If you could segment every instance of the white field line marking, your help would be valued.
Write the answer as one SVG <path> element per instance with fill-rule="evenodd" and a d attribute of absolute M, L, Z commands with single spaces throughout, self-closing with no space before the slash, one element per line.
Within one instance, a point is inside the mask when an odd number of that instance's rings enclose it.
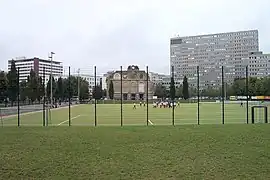
<path fill-rule="evenodd" d="M 64 123 L 70 120 L 68 119 L 58 124 L 57 126 L 59 126 Z M 71 118 L 71 120 L 75 119 L 81 116 L 82 115 L 78 115 L 76 116 Z"/>
<path fill-rule="evenodd" d="M 44 111 L 42 110 L 38 110 L 40 111 L 35 111 L 24 113 L 20 113 L 20 116 L 28 115 L 37 113 L 42 112 Z M 14 115 L 2 116 L 3 119 L 13 118 L 11 117 L 15 117 L 19 116 L 16 114 L 12 114 Z M 67 106 L 63 107 L 50 109 L 52 110 L 50 111 L 54 111 L 64 109 L 69 107 Z M 72 106 L 70 107 L 72 108 L 80 105 L 74 105 Z"/>
<path fill-rule="evenodd" d="M 147 121 L 152 125 L 153 125 L 152 121 L 150 120 Z"/>

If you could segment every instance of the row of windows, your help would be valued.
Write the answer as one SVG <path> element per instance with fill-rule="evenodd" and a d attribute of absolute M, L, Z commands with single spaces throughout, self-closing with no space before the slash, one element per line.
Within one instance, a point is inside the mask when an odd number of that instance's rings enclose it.
<path fill-rule="evenodd" d="M 186 40 L 190 40 L 203 39 L 210 39 L 210 38 L 212 39 L 228 37 L 229 38 L 243 38 L 243 36 L 247 37 L 248 36 L 255 37 L 257 36 L 257 32 L 253 31 L 248 31 L 244 32 L 238 32 L 230 33 L 214 34 L 210 35 L 196 36 L 185 37 L 182 39 Z"/>
<path fill-rule="evenodd" d="M 258 57 L 249 57 L 249 59 L 259 59 L 270 58 L 267 56 L 262 56 Z M 270 63 L 270 60 L 269 61 Z"/>

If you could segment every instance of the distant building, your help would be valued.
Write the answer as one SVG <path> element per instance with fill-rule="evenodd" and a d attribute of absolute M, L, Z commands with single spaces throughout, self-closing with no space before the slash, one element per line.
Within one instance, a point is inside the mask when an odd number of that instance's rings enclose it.
<path fill-rule="evenodd" d="M 146 100 L 147 84 L 147 73 L 143 70 L 139 70 L 138 66 L 137 66 L 131 65 L 133 66 L 129 66 L 127 70 L 123 71 L 122 72 L 122 90 L 123 100 Z M 114 88 L 114 98 L 117 99 L 121 99 L 121 71 L 118 70 L 109 74 L 107 78 L 107 96 L 109 95 L 108 90 L 109 92 L 109 85 L 111 81 L 112 81 Z M 148 76 L 148 99 L 152 99 L 153 97 L 153 85 Z"/>
<path fill-rule="evenodd" d="M 243 66 L 240 67 L 242 72 L 241 74 L 238 74 L 238 76 L 245 77 L 246 75 L 245 68 L 247 64 L 248 66 L 248 75 L 251 77 L 256 77 L 260 78 L 262 77 L 269 76 L 270 74 L 270 54 L 263 54 L 263 52 L 259 51 L 257 52 L 250 52 L 250 55 L 249 53 L 248 57 L 242 59 L 243 63 L 242 61 Z"/>
<path fill-rule="evenodd" d="M 43 70 L 45 70 L 45 83 L 47 84 L 49 77 L 51 73 L 51 66 L 52 68 L 52 75 L 55 76 L 61 76 L 63 73 L 63 67 L 62 62 L 57 61 L 53 61 L 36 58 L 37 57 L 26 59 L 28 58 L 22 57 L 14 60 L 17 69 L 18 67 L 20 71 L 19 80 L 20 81 L 26 81 L 28 76 L 30 75 L 30 73 L 31 69 L 35 71 L 37 75 L 38 75 L 43 78 Z M 12 60 L 8 60 L 8 71 L 10 71 L 11 65 Z"/>
<path fill-rule="evenodd" d="M 251 30 L 247 31 L 243 31 L 212 34 L 192 36 L 180 37 L 175 37 L 170 39 L 170 63 L 173 67 L 174 65 L 175 79 L 176 82 L 181 82 L 186 75 L 191 87 L 196 87 L 197 72 L 197 66 L 199 66 L 200 76 L 200 80 L 201 86 L 210 86 L 219 87 L 221 84 L 221 66 L 226 67 L 226 76 L 228 81 L 232 83 L 235 78 L 242 77 L 242 75 L 245 71 L 242 66 L 243 58 L 248 57 L 250 52 L 259 51 L 258 30 Z"/>
<path fill-rule="evenodd" d="M 166 89 L 169 89 L 170 85 L 171 77 L 170 75 L 161 74 L 152 72 L 149 72 L 150 81 L 152 82 L 155 87 L 156 85 L 160 84 L 166 87 Z M 174 84 L 177 86 L 179 86 L 179 82 L 178 84 Z"/>

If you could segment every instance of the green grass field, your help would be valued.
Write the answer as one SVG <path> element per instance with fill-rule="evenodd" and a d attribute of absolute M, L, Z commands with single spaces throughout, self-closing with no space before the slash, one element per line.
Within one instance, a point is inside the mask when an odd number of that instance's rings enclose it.
<path fill-rule="evenodd" d="M 97 125 L 120 125 L 120 104 L 97 104 Z M 84 125 L 93 126 L 95 121 L 94 110 L 94 105 L 86 104 L 88 105 L 79 105 L 71 108 L 71 125 Z M 200 103 L 200 124 L 220 124 L 222 121 L 221 103 Z M 186 124 L 197 124 L 197 103 L 182 103 L 180 106 L 175 108 L 175 125 Z M 133 109 L 133 104 L 123 104 L 123 125 L 146 125 L 146 107 L 141 107 L 137 106 L 137 109 Z M 149 105 L 149 125 L 168 125 L 172 124 L 172 108 L 153 108 L 151 103 Z M 246 106 L 242 107 L 238 104 L 225 104 L 225 123 L 246 123 Z M 68 108 L 63 108 L 61 109 L 52 109 L 49 125 L 58 126 L 68 126 Z M 43 117 L 42 112 L 21 114 L 20 119 L 21 126 L 41 126 Z M 8 126 L 17 125 L 17 115 L 9 117 L 4 117 L 2 122 L 4 126 Z M 256 121 L 263 122 L 263 116 L 262 112 L 256 112 Z M 249 115 L 249 122 L 251 122 L 251 115 Z"/>
<path fill-rule="evenodd" d="M 270 157 L 270 141 L 269 124 L 258 124 L 252 125 L 240 124 L 229 124 L 225 125 L 208 125 L 162 126 L 152 126 L 100 127 L 84 127 L 80 126 L 66 127 L 24 127 L 20 128 L 14 127 L 8 127 L 0 128 L 0 157 L 0 179 L 106 179 L 110 180 L 119 179 L 150 179 L 263 179 L 261 180 L 270 179 L 270 165 L 269 161 Z M 84 106 L 74 111 L 77 113 L 81 112 L 83 108 L 89 108 L 89 106 Z M 80 122 L 84 119 L 76 119 Z M 103 115 L 109 112 L 104 111 Z"/>

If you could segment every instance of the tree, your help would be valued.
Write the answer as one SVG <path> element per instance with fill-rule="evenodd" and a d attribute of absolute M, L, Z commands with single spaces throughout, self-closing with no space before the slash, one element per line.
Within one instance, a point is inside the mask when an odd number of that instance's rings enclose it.
<path fill-rule="evenodd" d="M 270 94 L 270 77 L 266 77 L 261 80 L 262 82 L 262 94 L 266 96 L 269 96 Z"/>
<path fill-rule="evenodd" d="M 210 86 L 207 87 L 207 88 L 202 91 L 201 96 L 212 97 L 217 97 L 221 96 L 221 89 L 216 89 Z"/>
<path fill-rule="evenodd" d="M 80 98 L 81 100 L 88 99 L 89 99 L 89 94 L 90 96 L 89 91 L 89 85 L 88 81 L 87 81 L 83 79 L 81 79 L 80 84 Z"/>
<path fill-rule="evenodd" d="M 43 96 L 44 99 L 44 92 L 45 94 L 44 89 L 44 87 L 45 83 L 43 86 L 43 82 L 42 77 L 37 77 L 38 79 L 38 94 L 37 98 L 39 102 L 39 104 Z"/>
<path fill-rule="evenodd" d="M 49 80 L 47 83 L 46 90 L 47 98 L 50 99 L 51 95 L 51 77 L 50 75 Z M 56 83 L 54 77 L 52 77 L 52 93 L 53 97 L 55 97 L 56 87 Z"/>
<path fill-rule="evenodd" d="M 161 84 L 157 84 L 155 87 L 154 95 L 160 98 L 165 98 L 167 96 L 166 87 Z"/>
<path fill-rule="evenodd" d="M 1 71 L 0 74 L 0 102 L 3 102 L 5 100 L 7 96 L 8 82 L 6 75 L 7 74 L 3 71 Z"/>
<path fill-rule="evenodd" d="M 96 85 L 98 86 L 94 87 L 92 93 L 93 91 L 93 98 L 98 100 L 102 98 L 102 90 L 100 85 Z"/>
<path fill-rule="evenodd" d="M 176 97 L 181 98 L 183 97 L 183 87 L 181 84 L 180 86 L 176 88 Z"/>
<path fill-rule="evenodd" d="M 186 76 L 184 76 L 183 83 L 183 97 L 185 100 L 189 99 L 189 91 L 188 80 Z"/>
<path fill-rule="evenodd" d="M 249 84 L 248 82 L 249 86 L 249 95 L 252 96 L 256 95 L 257 87 L 255 86 L 259 83 L 257 83 L 257 78 L 251 77 L 249 79 Z M 245 79 L 241 80 L 245 83 Z M 245 90 L 245 85 L 247 84 L 244 84 L 244 88 Z M 259 82 L 259 79 L 258 80 Z"/>
<path fill-rule="evenodd" d="M 30 74 L 28 77 L 27 88 L 28 86 L 28 97 L 31 101 L 33 103 L 36 99 L 37 101 L 38 97 L 40 94 L 39 90 L 38 77 L 35 72 L 35 71 L 31 69 Z"/>
<path fill-rule="evenodd" d="M 257 95 L 261 96 L 264 95 L 263 80 L 259 79 L 257 79 L 255 83 L 255 88 L 256 86 L 254 94 Z"/>
<path fill-rule="evenodd" d="M 247 93 L 244 92 L 246 92 L 245 87 L 245 79 L 236 79 L 233 84 L 232 87 L 234 94 L 234 95 L 239 96 L 243 96 Z"/>
<path fill-rule="evenodd" d="M 170 88 L 170 96 L 171 100 L 173 100 L 174 102 L 175 96 L 176 91 L 175 90 L 175 86 L 174 77 L 171 77 Z"/>
<path fill-rule="evenodd" d="M 16 101 L 18 90 L 17 82 L 18 84 L 17 72 L 15 62 L 13 59 L 11 62 L 11 70 L 8 72 L 7 76 L 8 84 L 8 88 L 7 93 L 8 97 L 11 102 L 11 106 L 13 106 L 14 101 Z"/>
<path fill-rule="evenodd" d="M 28 83 L 27 85 L 27 81 L 24 80 L 24 82 L 23 80 L 20 84 L 20 100 L 23 102 L 25 102 L 29 93 L 28 90 L 30 89 L 27 87 Z"/>
<path fill-rule="evenodd" d="M 56 91 L 56 98 L 61 101 L 63 101 L 64 97 L 63 81 L 63 79 L 61 77 L 60 77 L 57 82 Z"/>
<path fill-rule="evenodd" d="M 114 88 L 112 80 L 110 80 L 109 88 L 108 95 L 109 93 L 109 98 L 112 99 L 114 99 Z"/>

